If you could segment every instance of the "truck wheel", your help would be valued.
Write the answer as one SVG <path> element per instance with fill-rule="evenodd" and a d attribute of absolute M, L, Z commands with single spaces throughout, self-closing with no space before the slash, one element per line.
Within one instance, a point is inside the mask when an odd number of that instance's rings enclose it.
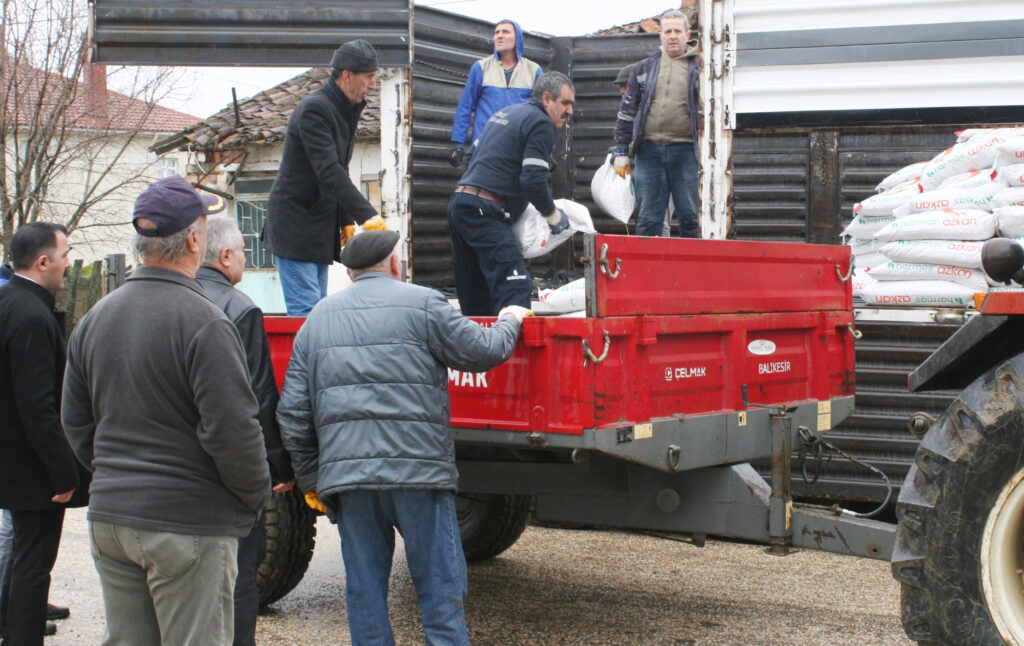
<path fill-rule="evenodd" d="M 1020 575 L 1024 562 L 1024 361 L 1023 355 L 1005 362 L 971 383 L 925 435 L 903 487 L 897 507 L 898 526 L 892 564 L 894 576 L 902 585 L 902 622 L 910 639 L 929 644 L 1024 644 L 1024 584 Z"/>
<path fill-rule="evenodd" d="M 469 495 L 456 495 L 456 508 L 463 548 L 467 562 L 478 562 L 490 559 L 500 554 L 514 544 L 523 532 L 528 522 L 530 514 L 530 497 L 521 495 L 493 495 L 471 494 Z"/>
<path fill-rule="evenodd" d="M 287 492 L 273 494 L 265 509 L 266 554 L 258 569 L 257 577 L 260 606 L 266 606 L 282 598 L 299 583 L 308 567 L 314 549 L 316 529 L 315 525 L 316 513 L 306 505 L 297 486 Z"/>

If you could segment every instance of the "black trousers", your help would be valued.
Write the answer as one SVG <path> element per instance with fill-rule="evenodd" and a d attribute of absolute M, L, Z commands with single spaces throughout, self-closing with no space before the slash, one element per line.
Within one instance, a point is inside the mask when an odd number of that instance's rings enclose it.
<path fill-rule="evenodd" d="M 255 634 L 259 604 L 257 572 L 266 552 L 266 537 L 263 512 L 261 513 L 250 533 L 246 536 L 239 539 L 238 556 L 237 555 L 238 572 L 234 594 L 234 639 L 233 646 L 255 646 Z"/>
<path fill-rule="evenodd" d="M 43 646 L 48 594 L 51 578 L 51 571 L 57 556 L 65 512 L 65 508 L 61 506 L 43 510 L 11 510 L 14 527 L 14 542 L 8 587 L 4 595 L 5 603 L 4 630 L 6 634 L 4 646 Z"/>

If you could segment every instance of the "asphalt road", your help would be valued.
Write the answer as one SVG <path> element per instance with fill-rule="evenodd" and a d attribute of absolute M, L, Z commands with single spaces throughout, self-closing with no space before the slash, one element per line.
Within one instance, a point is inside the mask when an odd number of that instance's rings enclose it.
<path fill-rule="evenodd" d="M 888 563 L 803 551 L 781 558 L 768 555 L 758 546 L 709 541 L 703 550 L 684 543 L 617 531 L 565 530 L 530 527 L 516 545 L 492 562 L 470 566 L 470 595 L 466 609 L 471 642 L 476 645 L 529 646 L 580 645 L 855 645 L 908 644 L 899 622 L 899 588 L 891 577 Z M 318 543 L 310 569 L 300 585 L 261 619 L 257 634 L 260 645 L 349 645 L 344 597 L 344 579 L 338 535 L 323 517 L 318 524 Z M 103 635 L 104 616 L 98 580 L 89 553 L 83 509 L 69 513 L 51 590 L 51 601 L 72 606 L 72 617 L 60 623 L 59 635 L 46 639 L 47 646 L 98 645 Z M 400 545 L 391 580 L 391 615 L 397 644 L 422 644 L 418 606 Z"/>

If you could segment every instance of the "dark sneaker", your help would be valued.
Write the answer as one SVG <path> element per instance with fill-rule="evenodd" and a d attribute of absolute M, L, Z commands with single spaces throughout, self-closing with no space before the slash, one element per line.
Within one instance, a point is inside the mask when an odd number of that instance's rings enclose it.
<path fill-rule="evenodd" d="M 67 619 L 70 615 L 70 608 L 53 605 L 48 603 L 46 617 L 49 620 L 60 620 Z"/>

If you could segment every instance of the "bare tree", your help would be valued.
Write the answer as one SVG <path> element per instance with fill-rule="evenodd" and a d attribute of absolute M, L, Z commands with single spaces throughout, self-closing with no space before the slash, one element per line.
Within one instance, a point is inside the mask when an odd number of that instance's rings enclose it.
<path fill-rule="evenodd" d="M 123 224 L 130 221 L 130 199 L 152 175 L 153 155 L 139 159 L 139 150 L 154 135 L 149 120 L 157 102 L 174 86 L 173 72 L 168 69 L 119 68 L 107 74 L 105 69 L 88 63 L 88 8 L 85 0 L 0 0 L 2 11 L 0 65 L 0 141 L 6 154 L 0 155 L 0 244 L 6 252 L 9 239 L 18 226 L 36 219 L 63 223 L 70 231 Z M 122 92 L 107 92 L 108 81 Z"/>

